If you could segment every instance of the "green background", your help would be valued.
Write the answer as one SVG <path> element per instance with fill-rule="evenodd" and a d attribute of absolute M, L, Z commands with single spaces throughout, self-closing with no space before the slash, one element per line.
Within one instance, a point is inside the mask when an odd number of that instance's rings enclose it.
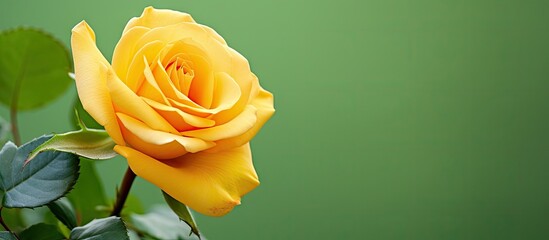
<path fill-rule="evenodd" d="M 255 165 L 262 181 L 262 185 L 245 197 L 242 205 L 223 218 L 198 216 L 198 224 L 209 239 L 549 239 L 549 5 L 549 1 L 444 1 L 364 0 L 350 1 L 293 0 L 261 1 L 230 0 L 124 1 L 16 1 L 0 0 L 0 30 L 22 25 L 37 26 L 51 32 L 68 46 L 71 28 L 84 18 L 95 30 L 99 47 L 108 60 L 128 18 L 140 15 L 144 7 L 170 8 L 191 13 L 196 20 L 217 30 L 231 46 L 248 58 L 263 87 L 274 93 L 277 112 L 252 143 Z M 20 121 L 24 141 L 48 132 L 61 132 L 69 129 L 69 112 L 75 92 L 74 85 L 63 97 L 41 110 L 21 113 Z M 111 196 L 125 169 L 124 159 L 99 163 L 100 173 Z M 162 201 L 156 187 L 139 180 L 133 191 L 149 206 Z M 0 114 L 6 118 L 7 110 L 2 107 Z"/>

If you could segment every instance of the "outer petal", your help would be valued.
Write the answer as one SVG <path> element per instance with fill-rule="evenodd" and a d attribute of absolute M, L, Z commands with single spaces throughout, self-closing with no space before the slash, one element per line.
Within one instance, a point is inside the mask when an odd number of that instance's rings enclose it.
<path fill-rule="evenodd" d="M 222 125 L 194 130 L 181 132 L 181 134 L 185 136 L 198 138 L 209 141 L 215 141 L 229 138 L 238 136 L 250 130 L 256 124 L 257 120 L 256 114 L 257 110 L 253 105 L 249 105 L 242 113 L 232 120 Z"/>
<path fill-rule="evenodd" d="M 128 72 L 126 76 L 125 83 L 133 92 L 137 92 L 139 88 L 144 80 L 144 71 L 145 67 L 149 67 L 148 63 L 148 59 L 152 60 L 153 64 L 155 62 L 154 60 L 160 55 L 160 51 L 164 48 L 165 44 L 160 41 L 152 41 L 144 46 L 136 52 L 130 65 L 129 64 Z"/>
<path fill-rule="evenodd" d="M 211 127 L 215 125 L 215 121 L 186 113 L 176 108 L 162 104 L 152 100 L 145 98 L 141 98 L 148 104 L 152 107 L 179 131 L 183 131 L 195 128 L 204 128 Z M 182 128 L 184 130 L 178 130 Z"/>
<path fill-rule="evenodd" d="M 250 104 L 257 109 L 257 119 L 254 126 L 246 132 L 241 135 L 234 137 L 216 141 L 216 146 L 205 151 L 214 152 L 222 151 L 236 147 L 240 146 L 247 143 L 255 136 L 270 117 L 274 114 L 275 110 L 273 106 L 273 95 L 269 92 L 261 88 L 259 93 Z"/>
<path fill-rule="evenodd" d="M 128 144 L 139 149 L 146 154 L 158 159 L 172 159 L 183 155 L 189 152 L 198 152 L 210 148 L 216 144 L 212 142 L 207 142 L 201 139 L 184 137 L 160 131 L 153 130 L 143 123 L 129 116 L 122 113 L 117 113 L 118 118 L 123 126 L 122 131 Z"/>
<path fill-rule="evenodd" d="M 208 26 L 203 25 L 201 24 L 197 24 L 200 26 L 207 32 L 215 39 L 219 42 L 224 45 L 227 45 L 226 41 L 213 29 Z"/>
<path fill-rule="evenodd" d="M 146 155 L 131 148 L 117 145 L 114 150 L 126 158 L 132 170 L 139 176 L 151 182 L 182 203 L 203 214 L 213 216 L 223 216 L 232 210 L 234 206 L 240 204 L 241 197 L 256 187 L 259 183 L 257 176 L 252 163 L 250 147 L 246 144 L 240 147 L 216 153 L 208 153 L 202 152 L 194 154 L 187 154 L 179 158 L 168 161 L 158 161 Z"/>
<path fill-rule="evenodd" d="M 153 129 L 173 133 L 178 133 L 178 131 L 174 128 L 138 96 L 133 92 L 117 78 L 114 79 L 108 83 L 108 88 L 112 98 L 113 104 L 117 112 L 120 112 L 126 114 L 143 122 Z M 115 75 L 114 71 L 109 71 L 110 75 Z"/>
<path fill-rule="evenodd" d="M 214 98 L 212 104 L 212 109 L 216 109 L 217 111 L 221 111 L 229 109 L 235 105 L 239 100 L 242 94 L 239 86 L 234 80 L 231 76 L 223 72 L 218 72 L 215 76 L 215 81 Z"/>
<path fill-rule="evenodd" d="M 141 26 L 149 28 L 161 27 L 164 26 L 171 25 L 182 22 L 195 22 L 189 14 L 171 10 L 165 9 L 156 9 L 150 6 L 145 8 L 141 16 L 133 18 L 129 21 L 124 30 L 125 32 L 137 26 Z"/>
<path fill-rule="evenodd" d="M 78 95 L 82 103 L 84 108 L 99 124 L 103 125 L 109 134 L 118 145 L 125 145 L 115 114 L 107 86 L 110 76 L 108 73 L 111 68 L 109 64 L 97 48 L 95 42 L 95 35 L 93 31 L 84 20 L 73 28 L 72 32 L 71 43 L 75 69 L 75 76 Z"/>
<path fill-rule="evenodd" d="M 112 58 L 112 64 L 113 68 L 121 80 L 125 82 L 129 66 L 135 55 L 135 51 L 139 50 L 134 48 L 135 42 L 151 29 L 143 27 L 135 27 L 130 30 L 122 35 L 120 39 L 115 48 Z"/>
<path fill-rule="evenodd" d="M 181 22 L 176 24 L 162 27 L 153 28 L 141 37 L 135 44 L 135 48 L 138 49 L 150 42 L 158 40 L 167 43 L 173 43 L 177 41 L 184 40 L 190 45 L 194 45 L 196 49 L 200 49 L 204 53 L 200 53 L 211 63 L 212 68 L 220 71 L 229 72 L 233 71 L 231 53 L 227 46 L 215 39 L 203 28 L 195 23 Z M 192 51 L 193 53 L 195 49 L 188 47 L 187 51 Z M 192 42 L 188 40 L 192 38 Z"/>
<path fill-rule="evenodd" d="M 219 123 L 224 123 L 230 120 L 242 112 L 245 108 L 250 102 L 258 93 L 259 88 L 260 88 L 257 76 L 256 76 L 251 72 L 248 61 L 244 57 L 234 50 L 228 47 L 227 48 L 231 55 L 231 59 L 230 61 L 232 65 L 231 69 L 227 72 L 234 80 L 240 87 L 241 95 L 237 102 L 229 109 L 220 112 L 213 117 L 214 120 Z"/>

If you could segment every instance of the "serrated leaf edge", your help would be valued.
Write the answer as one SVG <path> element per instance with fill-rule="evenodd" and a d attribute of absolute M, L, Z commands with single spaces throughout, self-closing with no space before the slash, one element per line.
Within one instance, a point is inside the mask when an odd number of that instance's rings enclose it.
<path fill-rule="evenodd" d="M 59 197 L 54 199 L 50 202 L 43 204 L 35 206 L 29 207 L 13 207 L 5 206 L 4 203 L 4 199 L 2 199 L 2 204 L 1 204 L 3 207 L 12 209 L 13 208 L 25 208 L 32 209 L 40 207 L 45 206 L 50 203 L 58 200 L 68 194 L 74 187 L 80 175 L 80 159 L 75 154 L 69 153 L 67 153 L 72 155 L 78 159 L 77 169 L 75 174 L 76 174 L 74 179 L 69 185 L 71 186 Z M 36 139 L 49 135 L 43 135 L 39 137 L 37 137 L 35 138 L 28 142 L 30 142 L 37 140 Z M 17 147 L 18 150 L 21 147 Z M 7 190 L 1 190 L 5 192 Z M 22 166 L 25 167 L 26 165 Z"/>

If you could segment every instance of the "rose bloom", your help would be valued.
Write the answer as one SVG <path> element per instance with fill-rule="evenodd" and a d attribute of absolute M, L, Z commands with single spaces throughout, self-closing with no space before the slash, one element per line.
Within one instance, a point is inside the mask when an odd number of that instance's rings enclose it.
<path fill-rule="evenodd" d="M 241 197 L 260 184 L 253 166 L 249 142 L 274 112 L 272 94 L 264 90 L 259 84 L 258 79 L 251 71 L 246 59 L 227 45 L 224 39 L 209 27 L 196 23 L 189 14 L 168 10 L 161 10 L 147 7 L 141 16 L 131 19 L 126 26 L 114 52 L 111 65 L 95 45 L 95 33 L 84 20 L 73 28 L 71 41 L 75 70 L 75 79 L 79 97 L 85 109 L 108 133 L 117 144 L 114 150 L 126 158 L 131 169 L 139 176 L 153 183 L 178 201 L 203 214 L 214 216 L 224 215 L 240 203 Z"/>

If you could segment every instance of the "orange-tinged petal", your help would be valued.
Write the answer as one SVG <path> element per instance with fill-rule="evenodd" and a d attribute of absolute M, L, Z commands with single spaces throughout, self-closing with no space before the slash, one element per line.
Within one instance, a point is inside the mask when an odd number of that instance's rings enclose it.
<path fill-rule="evenodd" d="M 203 48 L 202 49 L 199 43 L 190 38 L 184 38 L 170 43 L 168 49 L 163 56 L 162 61 L 162 65 L 166 66 L 170 65 L 167 70 L 168 74 L 174 85 L 182 94 L 186 95 L 195 102 L 206 108 L 210 108 L 213 100 L 213 91 L 215 83 L 213 71 L 210 62 L 210 58 Z M 181 70 L 175 71 L 176 67 L 180 67 L 180 65 L 188 65 L 193 71 L 193 76 L 192 81 L 188 81 L 181 83 L 186 78 L 180 77 Z"/>
<path fill-rule="evenodd" d="M 211 152 L 215 152 L 222 151 L 236 147 L 240 146 L 247 143 L 255 136 L 270 117 L 274 114 L 275 110 L 273 106 L 273 96 L 270 92 L 260 89 L 259 93 L 250 104 L 257 109 L 256 116 L 257 114 L 257 120 L 254 126 L 242 135 L 217 141 L 216 142 L 216 146 L 205 151 Z"/>
<path fill-rule="evenodd" d="M 95 35 L 93 31 L 84 20 L 73 28 L 72 32 L 71 43 L 74 61 L 75 73 L 75 80 L 79 97 L 85 110 L 100 124 L 104 127 L 114 141 L 119 145 L 125 145 L 123 138 L 118 125 L 107 86 L 107 82 L 111 80 L 108 73 L 110 68 L 109 63 L 100 52 L 95 43 Z"/>
<path fill-rule="evenodd" d="M 182 22 L 194 22 L 193 18 L 189 14 L 171 10 L 165 9 L 156 9 L 150 6 L 145 8 L 141 16 L 132 18 L 125 27 L 124 32 L 128 31 L 133 28 L 137 26 L 141 26 L 145 27 L 152 28 L 170 25 L 175 24 Z"/>
<path fill-rule="evenodd" d="M 191 70 L 185 73 L 183 71 L 179 71 L 180 76 L 179 77 L 179 82 L 180 90 L 183 94 L 188 95 L 192 81 L 194 77 L 194 70 L 191 69 Z"/>
<path fill-rule="evenodd" d="M 194 77 L 189 89 L 188 95 L 190 99 L 204 107 L 210 109 L 213 99 L 215 80 L 212 70 L 207 60 L 199 55 L 189 54 L 190 61 L 193 63 Z"/>
<path fill-rule="evenodd" d="M 223 216 L 232 210 L 234 206 L 240 204 L 241 197 L 256 187 L 259 183 L 258 178 L 253 166 L 249 144 L 217 153 L 210 153 L 202 152 L 194 154 L 187 154 L 179 158 L 168 161 L 158 161 L 140 152 L 128 147 L 116 146 L 115 151 L 124 156 L 128 161 L 130 167 L 136 174 L 154 184 L 180 202 L 203 214 L 211 216 Z"/>
<path fill-rule="evenodd" d="M 108 82 L 107 86 L 112 98 L 112 104 L 114 105 L 116 112 L 120 112 L 130 116 L 143 122 L 148 125 L 151 129 L 172 133 L 178 133 L 178 131 L 173 127 L 138 96 L 133 92 L 117 78 L 116 78 Z M 113 71 L 111 75 L 115 75 Z"/>
<path fill-rule="evenodd" d="M 142 122 L 136 119 L 122 113 L 117 113 L 117 116 L 124 128 L 123 129 L 124 136 L 130 145 L 141 150 L 151 156 L 160 159 L 169 159 L 177 157 L 189 152 L 198 152 L 213 147 L 216 143 L 205 141 L 201 139 L 185 137 L 169 133 L 154 130 L 150 128 Z"/>
<path fill-rule="evenodd" d="M 158 85 L 161 90 L 166 96 L 173 106 L 180 107 L 182 111 L 188 112 L 195 115 L 203 117 L 211 114 L 211 111 L 199 105 L 190 99 L 185 95 L 179 91 L 170 79 L 168 74 L 160 62 L 158 62 L 158 67 L 154 68 L 153 75 Z"/>
<path fill-rule="evenodd" d="M 176 59 L 173 64 L 170 65 L 166 71 L 167 72 L 169 76 L 171 81 L 175 87 L 179 92 L 181 92 L 180 89 L 179 76 L 178 71 L 179 73 L 178 67 L 180 63 L 181 65 L 182 60 L 180 58 L 176 58 Z"/>

